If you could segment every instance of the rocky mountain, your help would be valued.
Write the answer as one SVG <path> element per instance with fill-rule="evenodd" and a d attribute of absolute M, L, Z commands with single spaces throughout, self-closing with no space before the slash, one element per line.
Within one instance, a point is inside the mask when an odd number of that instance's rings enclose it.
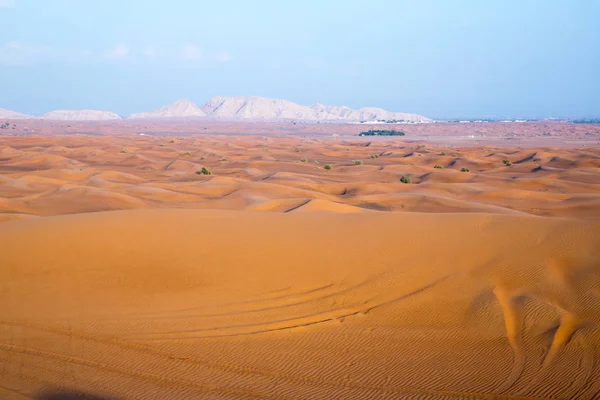
<path fill-rule="evenodd" d="M 413 122 L 427 122 L 432 120 L 417 114 L 415 114 L 396 112 L 391 112 L 380 108 L 370 107 L 366 107 L 356 110 L 350 108 L 345 106 L 328 106 L 317 104 L 310 107 L 314 110 L 323 113 L 328 113 L 340 117 L 345 120 L 360 121 L 373 121 L 382 120 L 389 121 L 391 120 Z"/>
<path fill-rule="evenodd" d="M 89 120 L 87 121 L 96 120 L 118 120 L 122 118 L 114 113 L 106 111 L 90 110 L 56 110 L 45 114 L 39 117 L 40 119 L 53 120 L 65 120 L 80 121 Z"/>
<path fill-rule="evenodd" d="M 315 120 L 340 119 L 340 117 L 326 113 L 322 113 L 309 107 L 300 105 L 286 100 L 272 99 L 254 96 L 237 96 L 235 97 L 213 97 L 204 105 L 203 109 L 207 115 L 216 117 L 231 118 L 271 120 L 276 119 Z"/>
<path fill-rule="evenodd" d="M 33 116 L 12 111 L 0 108 L 0 119 L 26 119 L 33 118 Z"/>
<path fill-rule="evenodd" d="M 131 115 L 127 118 L 133 119 L 148 118 L 165 118 L 188 117 L 203 117 L 207 114 L 199 107 L 197 105 L 186 99 L 180 99 L 169 105 L 162 107 L 150 112 L 145 112 Z"/>
<path fill-rule="evenodd" d="M 238 119 L 256 119 L 260 120 L 289 119 L 312 121 L 336 121 L 345 122 L 391 120 L 413 122 L 429 122 L 428 118 L 415 114 L 391 112 L 378 108 L 367 107 L 356 110 L 343 106 L 328 106 L 317 104 L 309 107 L 297 104 L 286 100 L 272 99 L 254 96 L 239 96 L 235 97 L 213 97 L 201 108 L 209 116 Z"/>

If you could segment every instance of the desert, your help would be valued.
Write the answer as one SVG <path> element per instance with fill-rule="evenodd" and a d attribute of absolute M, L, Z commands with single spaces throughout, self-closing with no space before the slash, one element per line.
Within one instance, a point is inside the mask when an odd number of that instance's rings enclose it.
<path fill-rule="evenodd" d="M 194 120 L 48 121 L 19 119 L 0 135 L 0 399 L 42 398 L 49 391 L 86 393 L 112 399 L 269 399 L 466 398 L 531 399 L 597 398 L 600 391 L 600 158 L 598 126 L 554 122 L 384 125 L 385 129 L 403 129 L 405 137 L 358 137 L 360 131 L 371 127 L 353 124 Z"/>

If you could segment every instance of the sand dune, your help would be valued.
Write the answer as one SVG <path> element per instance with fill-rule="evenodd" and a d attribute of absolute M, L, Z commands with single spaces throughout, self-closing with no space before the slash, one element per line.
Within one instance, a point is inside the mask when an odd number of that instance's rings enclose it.
<path fill-rule="evenodd" d="M 4 257 L 0 275 L 0 353 L 4 367 L 1 373 L 3 398 L 20 398 L 47 387 L 62 386 L 127 398 L 465 398 L 593 398 L 600 390 L 598 354 L 600 312 L 600 222 L 491 214 L 333 213 L 323 202 L 308 213 L 261 213 L 185 210 L 122 211 L 11 221 L 0 224 L 0 250 Z"/>
<path fill-rule="evenodd" d="M 402 399 L 406 398 L 593 399 L 600 391 L 600 148 L 477 146 L 436 145 L 393 140 L 314 140 L 285 137 L 192 135 L 176 136 L 0 136 L 0 399 L 28 399 L 43 390 L 66 389 L 125 399 Z"/>
<path fill-rule="evenodd" d="M 459 147 L 391 141 L 316 141 L 294 138 L 282 138 L 193 136 L 174 139 L 162 137 L 96 137 L 71 135 L 53 137 L 33 136 L 0 138 L 0 174 L 6 179 L 0 186 L 0 195 L 11 200 L 8 208 L 0 208 L 0 212 L 15 213 L 22 209 L 34 215 L 46 215 L 133 208 L 140 206 L 163 207 L 234 209 L 283 212 L 287 207 L 257 204 L 265 200 L 289 204 L 297 199 L 320 200 L 340 205 L 383 211 L 523 213 L 546 216 L 599 217 L 598 211 L 593 205 L 600 203 L 600 148 L 567 149 L 561 148 Z M 63 186 L 84 189 L 69 195 L 58 189 Z M 412 184 L 400 183 L 401 176 L 410 177 Z M 204 166 L 212 175 L 199 174 Z M 323 168 L 327 163 L 333 168 L 328 171 Z M 503 160 L 511 161 L 512 165 L 505 166 Z M 315 202 L 306 209 L 324 203 Z"/>

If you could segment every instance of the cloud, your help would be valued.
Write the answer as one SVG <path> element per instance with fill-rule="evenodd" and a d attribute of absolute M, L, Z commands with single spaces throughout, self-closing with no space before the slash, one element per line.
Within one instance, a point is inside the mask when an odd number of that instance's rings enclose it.
<path fill-rule="evenodd" d="M 8 41 L 1 45 L 0 46 L 0 64 L 7 65 L 27 65 L 35 62 L 41 59 L 52 55 L 52 49 L 48 47 L 37 46 L 14 41 Z"/>
<path fill-rule="evenodd" d="M 0 9 L 5 8 L 15 8 L 16 6 L 16 0 L 0 0 Z"/>
<path fill-rule="evenodd" d="M 111 59 L 122 59 L 128 56 L 131 52 L 131 50 L 129 46 L 125 44 L 121 43 L 119 43 L 112 49 L 105 53 L 105 57 Z"/>
<path fill-rule="evenodd" d="M 0 44 L 0 65 L 8 65 L 17 66 L 39 64 L 78 65 L 86 65 L 108 63 L 125 63 L 139 65 L 152 64 L 166 67 L 184 64 L 188 66 L 212 68 L 228 62 L 233 58 L 228 51 L 211 52 L 204 54 L 202 50 L 198 45 L 190 43 L 180 45 L 162 46 L 147 45 L 139 48 L 133 48 L 123 42 L 118 43 L 108 51 L 96 48 L 67 48 L 43 46 L 15 41 L 8 41 Z"/>
<path fill-rule="evenodd" d="M 155 47 L 153 46 L 146 46 L 143 50 L 142 54 L 147 57 L 149 57 L 153 58 L 157 56 L 157 52 Z"/>
<path fill-rule="evenodd" d="M 216 58 L 219 62 L 223 63 L 227 62 L 231 60 L 231 55 L 226 51 L 222 51 L 218 53 L 217 52 Z"/>
<path fill-rule="evenodd" d="M 192 61 L 199 60 L 202 58 L 202 53 L 201 49 L 197 46 L 193 44 L 185 44 L 182 48 L 182 56 L 184 60 Z"/>

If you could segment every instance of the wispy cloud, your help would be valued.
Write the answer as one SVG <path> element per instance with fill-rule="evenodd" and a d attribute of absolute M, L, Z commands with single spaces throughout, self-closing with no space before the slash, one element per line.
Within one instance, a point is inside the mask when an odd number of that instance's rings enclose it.
<path fill-rule="evenodd" d="M 84 65 L 104 63 L 125 63 L 141 65 L 151 63 L 155 65 L 174 66 L 180 65 L 189 66 L 209 67 L 228 62 L 232 59 L 231 53 L 224 51 L 204 53 L 199 45 L 190 43 L 166 47 L 149 45 L 133 48 L 124 42 L 118 43 L 108 50 L 88 48 L 66 48 L 42 46 L 15 41 L 0 43 L 0 65 L 24 65 L 47 64 L 76 65 Z"/>
<path fill-rule="evenodd" d="M 220 52 L 216 54 L 216 60 L 222 63 L 225 63 L 231 60 L 231 55 L 226 51 L 220 51 Z"/>
<path fill-rule="evenodd" d="M 0 64 L 7 65 L 25 65 L 30 64 L 50 55 L 52 49 L 48 47 L 37 46 L 14 41 L 8 41 L 1 45 L 0 46 Z"/>
<path fill-rule="evenodd" d="M 0 9 L 5 8 L 15 8 L 16 6 L 16 0 L 0 0 Z"/>
<path fill-rule="evenodd" d="M 189 43 L 182 46 L 182 55 L 184 60 L 192 61 L 196 61 L 201 59 L 202 57 L 202 50 L 198 46 L 194 44 Z"/>
<path fill-rule="evenodd" d="M 105 53 L 105 57 L 111 59 L 122 59 L 128 56 L 131 52 L 131 50 L 129 46 L 125 44 L 121 43 L 117 44 L 115 47 Z"/>

